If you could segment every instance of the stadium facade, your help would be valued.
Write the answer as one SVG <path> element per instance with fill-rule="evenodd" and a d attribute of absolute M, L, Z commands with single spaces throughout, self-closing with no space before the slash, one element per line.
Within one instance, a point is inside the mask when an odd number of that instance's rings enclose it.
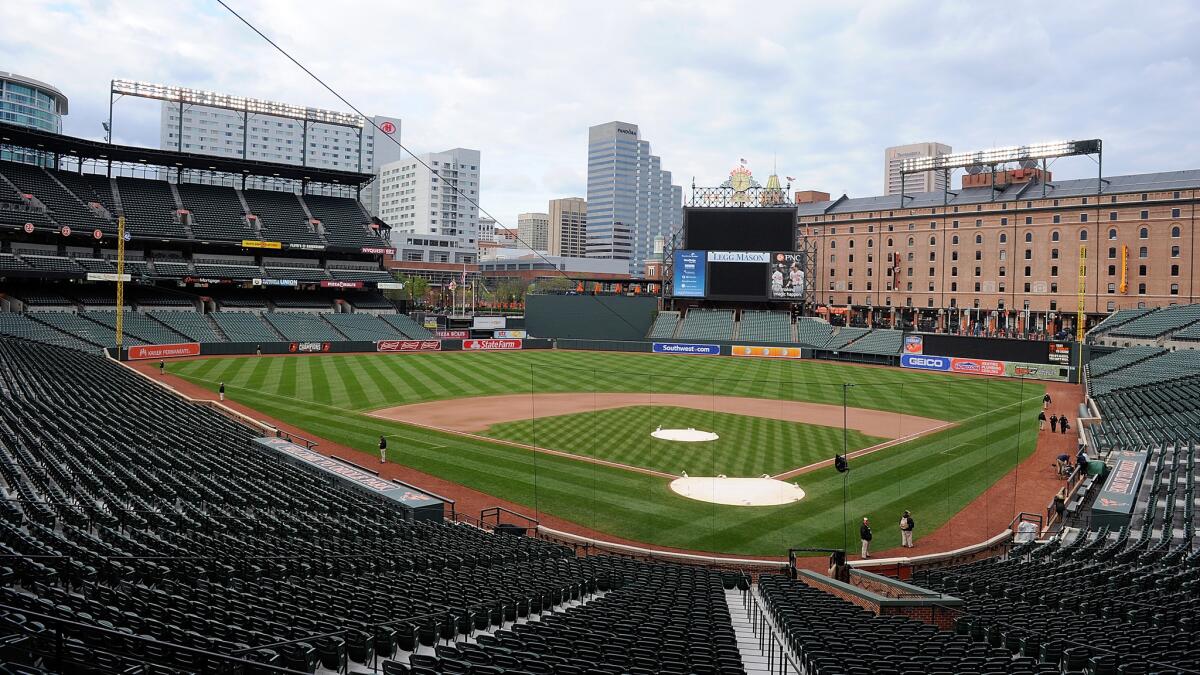
<path fill-rule="evenodd" d="M 844 307 L 855 324 L 958 330 L 965 324 L 986 329 L 1073 330 L 1081 296 L 1088 325 L 1117 309 L 1192 303 L 1200 296 L 1200 282 L 1195 278 L 1196 208 L 1200 193 L 1200 170 L 1181 171 L 1057 181 L 1035 169 L 999 173 L 994 189 L 983 176 L 967 178 L 968 187 L 957 190 L 900 195 L 824 200 L 799 204 L 799 232 L 817 243 L 817 303 L 822 308 Z M 1086 279 L 1080 296 L 1080 250 L 1086 255 Z"/>
<path fill-rule="evenodd" d="M 656 237 L 670 238 L 682 221 L 682 188 L 672 183 L 671 172 L 663 170 L 660 157 L 652 154 L 649 142 L 642 139 L 637 124 L 614 121 L 589 128 L 587 201 L 587 257 L 629 259 L 629 274 L 640 274 L 644 262 L 653 256 L 653 243 Z"/>

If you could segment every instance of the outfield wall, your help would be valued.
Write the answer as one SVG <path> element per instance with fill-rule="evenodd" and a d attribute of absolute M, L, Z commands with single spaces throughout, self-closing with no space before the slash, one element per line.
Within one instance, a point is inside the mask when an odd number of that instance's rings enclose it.
<path fill-rule="evenodd" d="M 191 343 L 136 346 L 121 349 L 120 361 L 152 360 L 196 356 L 212 356 L 301 354 L 358 353 L 382 352 L 387 353 L 404 353 L 450 351 L 504 351 L 554 348 L 553 340 L 534 338 L 512 339 L 490 339 L 452 339 L 408 340 L 402 339 L 371 341 L 311 341 L 254 343 L 250 342 Z"/>
<path fill-rule="evenodd" d="M 650 330 L 658 310 L 658 296 L 609 296 L 545 295 L 531 294 L 526 297 L 526 328 L 530 334 L 546 338 L 625 340 L 642 340 Z"/>

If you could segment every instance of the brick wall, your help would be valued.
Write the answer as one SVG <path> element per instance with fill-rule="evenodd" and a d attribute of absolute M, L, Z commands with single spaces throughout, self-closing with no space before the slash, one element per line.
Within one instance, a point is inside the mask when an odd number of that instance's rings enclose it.
<path fill-rule="evenodd" d="M 879 602 L 848 591 L 841 587 L 818 578 L 800 576 L 801 581 L 814 588 L 872 612 L 878 616 L 902 616 L 934 626 L 941 630 L 952 631 L 954 621 L 958 614 L 954 609 L 934 605 L 897 607 L 893 606 L 881 606 Z M 886 597 L 894 594 L 895 590 L 878 581 L 855 575 L 851 577 L 853 585 L 867 591 Z"/>

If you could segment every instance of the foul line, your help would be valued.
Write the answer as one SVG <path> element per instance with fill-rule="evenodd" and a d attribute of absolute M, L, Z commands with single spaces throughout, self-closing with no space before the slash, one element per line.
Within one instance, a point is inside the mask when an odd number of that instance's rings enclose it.
<path fill-rule="evenodd" d="M 855 451 L 848 454 L 848 459 L 854 459 L 874 453 L 911 440 L 947 429 L 986 415 L 1011 407 L 1025 404 L 1032 401 L 1041 400 L 1039 396 L 1030 398 L 983 412 L 957 421 L 944 424 L 937 427 Z M 772 476 L 776 480 L 786 480 L 815 470 L 833 465 L 834 460 L 830 458 Z"/>

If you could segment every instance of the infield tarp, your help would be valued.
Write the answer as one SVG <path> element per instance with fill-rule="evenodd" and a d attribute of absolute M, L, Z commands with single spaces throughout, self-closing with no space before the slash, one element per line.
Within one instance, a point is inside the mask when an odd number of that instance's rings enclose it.
<path fill-rule="evenodd" d="M 287 462 L 305 467 L 325 477 L 332 483 L 380 498 L 396 507 L 411 513 L 414 520 L 442 520 L 444 501 L 409 487 L 401 486 L 350 465 L 333 459 L 299 445 L 280 438 L 265 437 L 254 439 L 255 447 Z"/>

